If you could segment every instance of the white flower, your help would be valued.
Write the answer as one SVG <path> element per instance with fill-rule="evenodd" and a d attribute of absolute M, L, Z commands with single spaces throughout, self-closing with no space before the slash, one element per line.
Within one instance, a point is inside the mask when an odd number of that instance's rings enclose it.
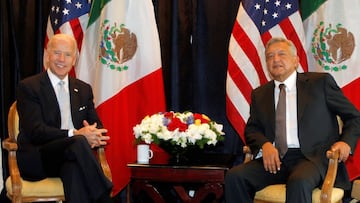
<path fill-rule="evenodd" d="M 152 143 L 153 139 L 152 140 L 152 135 L 150 133 L 146 133 L 145 135 L 144 133 L 143 139 L 145 143 L 150 144 Z"/>
<path fill-rule="evenodd" d="M 224 140 L 223 136 L 224 134 L 222 125 L 210 120 L 205 114 L 195 114 L 191 112 L 186 112 L 182 113 L 176 112 L 166 112 L 164 113 L 160 113 L 145 117 L 140 123 L 133 127 L 135 138 L 138 142 L 144 142 L 148 144 L 153 143 L 159 144 L 162 142 L 169 142 L 180 147 L 184 148 L 190 145 L 197 145 L 202 148 L 206 145 L 215 145 L 220 140 Z"/>
<path fill-rule="evenodd" d="M 221 135 L 224 135 L 224 132 L 222 131 L 223 129 L 223 125 L 221 124 L 213 123 L 213 127 L 217 130 L 216 131 L 221 133 Z"/>
<path fill-rule="evenodd" d="M 208 138 L 208 142 L 207 143 L 208 145 L 213 144 L 213 145 L 216 144 L 217 140 L 216 138 L 217 136 L 212 130 L 208 129 L 207 129 L 204 135 L 205 138 Z"/>

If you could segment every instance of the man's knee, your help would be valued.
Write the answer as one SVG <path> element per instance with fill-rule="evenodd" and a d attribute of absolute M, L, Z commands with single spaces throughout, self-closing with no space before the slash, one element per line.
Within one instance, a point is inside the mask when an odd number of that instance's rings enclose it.
<path fill-rule="evenodd" d="M 81 135 L 78 135 L 71 137 L 73 144 L 78 145 L 89 145 L 87 140 L 85 136 Z"/>
<path fill-rule="evenodd" d="M 225 184 L 230 184 L 236 182 L 240 180 L 242 180 L 247 177 L 246 176 L 243 171 L 243 167 L 241 166 L 237 166 L 232 168 L 226 173 L 225 178 Z"/>

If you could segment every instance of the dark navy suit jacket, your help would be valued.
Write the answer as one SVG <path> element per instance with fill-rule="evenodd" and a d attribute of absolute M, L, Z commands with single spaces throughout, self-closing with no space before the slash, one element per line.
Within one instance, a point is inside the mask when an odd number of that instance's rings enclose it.
<path fill-rule="evenodd" d="M 312 161 L 318 168 L 323 178 L 326 173 L 328 162 L 326 155 L 326 151 L 330 149 L 331 145 L 340 140 L 349 144 L 353 151 L 360 133 L 360 113 L 349 101 L 342 92 L 331 75 L 326 73 L 314 73 L 308 72 L 306 73 L 297 73 L 297 80 L 296 84 L 297 90 L 297 103 L 298 137 L 300 144 L 300 148 L 305 157 Z M 275 126 L 274 81 L 270 82 L 254 90 L 251 99 L 250 116 L 245 129 L 245 135 L 247 143 L 253 152 L 258 153 L 262 145 L 268 141 L 273 143 L 275 136 Z M 350 185 L 345 166 L 342 162 L 339 166 L 337 185 L 346 188 Z M 339 129 L 336 115 L 340 116 L 344 124 L 341 135 Z"/>
<path fill-rule="evenodd" d="M 41 145 L 58 139 L 62 139 L 68 137 L 68 130 L 60 130 L 61 122 L 60 111 L 55 92 L 46 71 L 36 75 L 23 80 L 19 83 L 17 93 L 17 109 L 19 114 L 20 124 L 20 132 L 18 138 L 19 149 L 17 154 L 20 170 L 28 176 L 28 179 L 40 179 L 44 177 L 39 149 Z M 98 127 L 102 127 L 101 121 L 98 117 L 94 107 L 92 89 L 90 85 L 75 78 L 69 77 L 69 90 L 73 124 L 76 129 L 83 127 L 83 120 L 87 120 L 90 124 L 97 123 Z"/>

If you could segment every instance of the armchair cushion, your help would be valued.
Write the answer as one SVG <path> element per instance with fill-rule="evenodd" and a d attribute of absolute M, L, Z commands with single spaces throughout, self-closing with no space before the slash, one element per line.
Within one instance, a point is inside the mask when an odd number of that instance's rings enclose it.
<path fill-rule="evenodd" d="M 285 202 L 286 193 L 285 184 L 274 184 L 276 185 L 272 185 L 268 186 L 261 190 L 256 193 L 256 199 L 259 200 L 269 202 Z M 333 188 L 332 190 L 331 201 L 329 202 L 336 202 L 342 199 L 344 192 L 342 189 L 337 188 Z M 313 203 L 320 203 L 320 200 L 321 190 L 317 188 L 313 191 L 312 195 Z"/>
<path fill-rule="evenodd" d="M 46 178 L 42 180 L 38 181 L 29 181 L 23 180 L 21 177 L 21 182 L 22 186 L 21 195 L 25 197 L 47 197 L 60 196 L 64 196 L 63 184 L 60 178 Z M 11 177 L 8 177 L 5 184 L 6 184 L 7 191 L 12 197 L 13 195 Z"/>

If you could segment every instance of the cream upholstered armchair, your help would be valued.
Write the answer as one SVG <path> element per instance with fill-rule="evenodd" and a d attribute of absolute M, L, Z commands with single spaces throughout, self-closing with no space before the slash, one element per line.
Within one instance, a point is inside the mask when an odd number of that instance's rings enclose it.
<path fill-rule="evenodd" d="M 10 198 L 13 203 L 28 202 L 33 202 L 54 201 L 61 202 L 65 200 L 63 186 L 62 182 L 60 178 L 46 178 L 42 180 L 38 181 L 27 181 L 22 179 L 19 170 L 17 163 L 16 155 L 17 147 L 17 138 L 19 131 L 19 119 L 16 107 L 16 100 L 10 108 L 8 116 L 8 137 L 2 142 L 3 148 L 8 151 L 8 164 L 10 176 L 7 179 L 5 184 L 7 192 L 7 196 Z M 101 166 L 103 170 L 105 175 L 111 180 L 112 178 L 109 166 L 106 159 L 104 150 L 103 146 L 97 149 L 97 155 Z"/>
<path fill-rule="evenodd" d="M 329 162 L 327 173 L 321 189 L 317 188 L 313 190 L 312 197 L 312 203 L 341 203 L 344 195 L 343 189 L 333 187 L 335 181 L 338 165 L 339 151 L 332 152 L 328 150 L 327 155 Z M 255 193 L 254 203 L 285 203 L 286 195 L 286 189 L 285 184 L 276 184 L 274 185 L 270 185 L 259 191 Z M 248 146 L 244 146 L 243 150 L 245 157 L 244 163 L 248 162 L 252 160 L 253 156 Z"/>

